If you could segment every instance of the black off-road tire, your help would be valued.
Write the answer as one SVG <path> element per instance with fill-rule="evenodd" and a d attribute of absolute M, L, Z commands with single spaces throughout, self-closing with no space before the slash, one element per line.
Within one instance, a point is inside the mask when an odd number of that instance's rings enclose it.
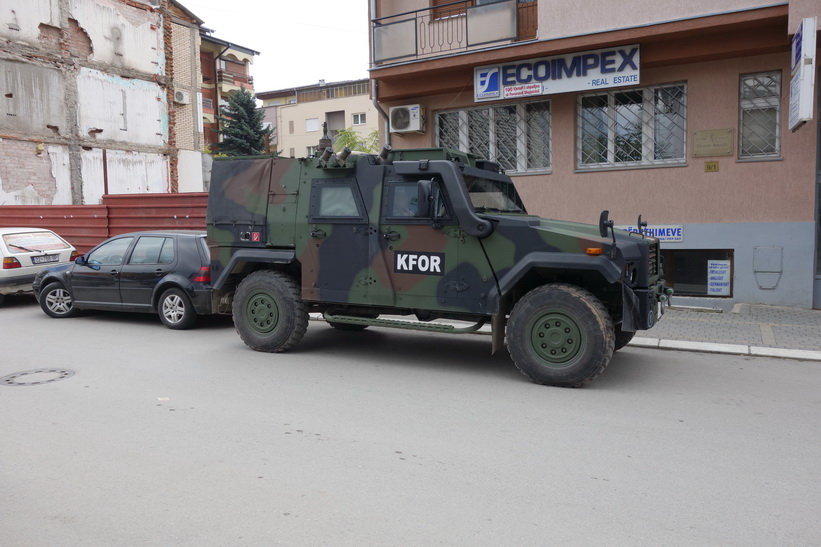
<path fill-rule="evenodd" d="M 165 326 L 171 329 L 178 330 L 190 329 L 196 321 L 198 316 L 190 299 L 182 289 L 174 287 L 167 290 L 161 296 L 157 306 L 160 319 Z"/>
<path fill-rule="evenodd" d="M 593 294 L 576 286 L 565 284 L 549 284 L 530 291 L 518 302 L 511 312 L 506 333 L 508 349 L 517 368 L 534 383 L 563 387 L 579 387 L 595 379 L 608 365 L 614 352 L 615 334 L 611 317 L 604 306 Z"/>
<path fill-rule="evenodd" d="M 75 316 L 80 312 L 73 306 L 73 299 L 70 293 L 62 283 L 55 281 L 47 285 L 39 294 L 39 303 L 42 310 L 51 317 L 56 318 L 66 318 Z"/>
<path fill-rule="evenodd" d="M 636 333 L 628 331 L 622 331 L 620 325 L 615 326 L 615 344 L 614 351 L 617 351 L 625 347 L 632 340 Z"/>
<path fill-rule="evenodd" d="M 294 347 L 303 337 L 307 329 L 309 317 L 304 304 L 300 298 L 299 286 L 291 277 L 281 272 L 262 270 L 248 275 L 238 286 L 234 296 L 232 311 L 236 330 L 246 345 L 257 351 L 270 352 L 284 352 Z"/>

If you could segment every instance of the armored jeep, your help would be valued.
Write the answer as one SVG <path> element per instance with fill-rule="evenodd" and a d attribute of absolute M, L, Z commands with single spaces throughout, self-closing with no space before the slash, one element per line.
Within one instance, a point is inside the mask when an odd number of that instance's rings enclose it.
<path fill-rule="evenodd" d="M 650 329 L 663 311 L 668 290 L 664 286 L 658 240 L 643 235 L 640 216 L 637 234 L 615 229 L 605 210 L 598 226 L 544 219 L 528 214 L 510 178 L 497 165 L 451 149 L 390 150 L 388 146 L 379 155 L 335 153 L 329 148 L 314 158 L 257 157 L 214 161 L 207 214 L 208 240 L 212 258 L 213 308 L 221 313 L 232 313 L 237 331 L 246 344 L 257 351 L 284 352 L 295 346 L 306 332 L 310 313 L 322 314 L 331 327 L 351 331 L 377 326 L 454 333 L 473 332 L 489 322 L 494 353 L 506 344 L 517 369 L 537 384 L 576 387 L 591 381 L 606 368 L 614 352 L 628 343 L 637 329 Z"/>

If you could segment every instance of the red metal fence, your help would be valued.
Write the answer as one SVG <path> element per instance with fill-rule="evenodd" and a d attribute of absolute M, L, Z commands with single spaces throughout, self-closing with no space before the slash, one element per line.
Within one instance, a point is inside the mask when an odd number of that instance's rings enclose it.
<path fill-rule="evenodd" d="M 175 228 L 204 230 L 208 193 L 179 193 L 175 194 L 136 194 L 103 196 L 103 205 L 51 206 L 32 206 L 22 205 L 0 206 L 0 227 L 38 227 L 53 230 L 77 248 L 78 252 L 84 253 L 100 242 L 111 236 L 132 231 Z"/>

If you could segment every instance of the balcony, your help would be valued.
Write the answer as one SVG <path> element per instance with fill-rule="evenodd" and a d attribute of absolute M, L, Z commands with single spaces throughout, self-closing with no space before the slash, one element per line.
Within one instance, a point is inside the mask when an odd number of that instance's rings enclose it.
<path fill-rule="evenodd" d="M 538 13 L 536 0 L 463 0 L 379 18 L 372 20 L 373 66 L 386 66 L 401 62 L 428 59 L 535 39 L 537 35 Z"/>
<path fill-rule="evenodd" d="M 249 75 L 241 74 L 225 70 L 218 70 L 218 83 L 236 87 L 244 86 L 250 90 L 253 90 L 253 77 Z"/>

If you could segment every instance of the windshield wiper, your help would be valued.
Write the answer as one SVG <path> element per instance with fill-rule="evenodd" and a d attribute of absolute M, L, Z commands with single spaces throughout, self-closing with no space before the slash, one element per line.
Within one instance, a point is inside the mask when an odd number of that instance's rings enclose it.
<path fill-rule="evenodd" d="M 521 208 L 509 209 L 504 209 L 489 207 L 478 207 L 474 209 L 476 213 L 494 212 L 497 213 L 522 213 L 524 212 Z"/>
<path fill-rule="evenodd" d="M 17 244 L 9 243 L 8 245 L 12 247 L 16 247 L 17 248 L 22 249 L 28 252 L 43 252 L 42 250 L 38 249 L 31 249 Z"/>

